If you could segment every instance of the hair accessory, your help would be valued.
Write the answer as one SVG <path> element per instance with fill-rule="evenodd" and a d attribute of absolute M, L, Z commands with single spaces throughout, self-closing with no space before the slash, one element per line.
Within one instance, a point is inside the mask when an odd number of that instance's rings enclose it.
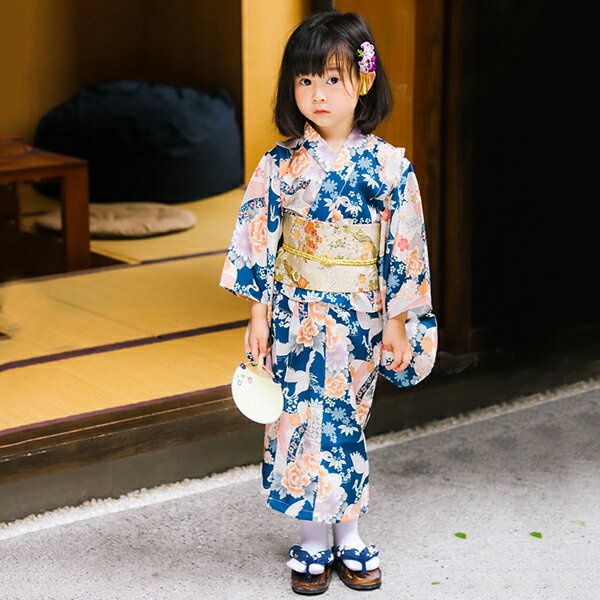
<path fill-rule="evenodd" d="M 366 74 L 370 72 L 374 72 L 376 69 L 376 57 L 374 51 L 374 47 L 370 42 L 366 41 L 361 44 L 361 49 L 357 49 L 356 53 L 360 60 L 358 61 L 360 73 L 360 85 L 359 94 L 364 95 L 369 91 L 367 75 Z"/>

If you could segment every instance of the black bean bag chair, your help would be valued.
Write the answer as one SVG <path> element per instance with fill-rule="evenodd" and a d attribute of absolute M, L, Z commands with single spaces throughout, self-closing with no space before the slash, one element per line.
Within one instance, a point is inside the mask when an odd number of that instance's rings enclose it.
<path fill-rule="evenodd" d="M 33 145 L 41 149 L 89 160 L 90 202 L 97 203 L 132 202 L 156 202 L 172 204 L 192 201 L 226 192 L 243 184 L 243 163 L 240 131 L 234 117 L 235 107 L 227 89 L 221 88 L 210 94 L 190 88 L 131 80 L 116 80 L 98 83 L 77 94 L 44 115 L 36 128 Z M 35 185 L 41 192 L 57 198 L 59 193 L 58 184 L 41 182 Z"/>

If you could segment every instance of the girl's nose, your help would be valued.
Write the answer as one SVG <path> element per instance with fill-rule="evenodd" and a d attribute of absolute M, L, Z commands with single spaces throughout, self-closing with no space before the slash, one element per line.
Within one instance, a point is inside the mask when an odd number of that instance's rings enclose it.
<path fill-rule="evenodd" d="M 325 100 L 325 93 L 323 89 L 315 85 L 313 91 L 313 101 L 317 101 Z"/>

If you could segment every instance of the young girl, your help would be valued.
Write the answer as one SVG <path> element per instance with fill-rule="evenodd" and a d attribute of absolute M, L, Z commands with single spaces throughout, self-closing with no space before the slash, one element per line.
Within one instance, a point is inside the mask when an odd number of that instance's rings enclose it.
<path fill-rule="evenodd" d="M 431 372 L 437 348 L 437 325 L 432 309 L 426 237 L 418 182 L 402 147 L 395 147 L 370 132 L 391 112 L 391 91 L 372 35 L 361 15 L 328 10 L 311 15 L 294 30 L 285 48 L 279 75 L 274 121 L 281 134 L 290 138 L 277 144 L 263 155 L 245 192 L 223 268 L 220 285 L 252 303 L 245 338 L 245 355 L 256 363 L 261 354 L 283 388 L 284 409 L 277 421 L 265 426 L 262 484 L 267 506 L 301 521 L 300 543 L 290 547 L 288 565 L 292 570 L 292 587 L 296 592 L 312 594 L 327 590 L 333 563 L 345 584 L 358 589 L 373 589 L 382 585 L 377 545 L 364 543 L 358 532 L 358 517 L 367 512 L 369 496 L 369 465 L 364 430 L 370 415 L 378 372 L 399 387 L 415 385 Z M 332 524 L 334 546 L 328 547 L 328 523 Z"/>

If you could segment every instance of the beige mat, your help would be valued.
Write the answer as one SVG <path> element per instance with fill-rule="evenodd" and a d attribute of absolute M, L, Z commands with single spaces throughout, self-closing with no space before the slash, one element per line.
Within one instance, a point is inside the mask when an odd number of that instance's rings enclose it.
<path fill-rule="evenodd" d="M 244 320 L 249 317 L 249 304 L 218 286 L 225 252 L 144 265 L 138 262 L 226 249 L 243 195 L 243 188 L 225 194 L 182 206 L 194 211 L 198 218 L 197 226 L 184 232 L 140 240 L 92 240 L 94 251 L 119 258 L 136 266 L 78 274 L 38 281 L 21 281 L 0 285 L 0 330 L 9 335 L 0 337 L 0 365 L 15 361 L 33 359 L 63 352 L 75 351 Z M 0 431 L 7 429 L 230 384 L 235 365 L 244 360 L 243 326 L 194 336 L 11 368 L 0 373 Z M 26 209 L 25 225 L 31 225 L 35 213 L 41 213 L 56 205 L 56 201 L 44 197 L 25 185 Z"/>
<path fill-rule="evenodd" d="M 174 205 L 189 210 L 196 214 L 197 222 L 195 226 L 187 230 L 149 238 L 125 240 L 91 240 L 90 247 L 93 252 L 127 263 L 134 263 L 219 250 L 228 247 L 234 225 L 244 194 L 244 187 L 239 187 L 227 193 L 192 202 Z M 41 213 L 52 210 L 59 202 L 43 196 L 30 186 L 24 186 L 24 213 Z M 25 228 L 30 231 L 34 231 L 35 214 L 23 218 Z"/>
<path fill-rule="evenodd" d="M 243 349 L 243 335 L 245 327 L 197 336 L 46 363 L 0 372 L 0 431 L 7 429 L 94 411 L 128 405 L 155 399 L 229 384 L 236 365 L 246 359 Z"/>
<path fill-rule="evenodd" d="M 8 362 L 129 340 L 249 319 L 249 302 L 235 296 L 218 285 L 225 255 L 216 254 L 125 268 L 108 270 L 39 281 L 13 283 L 0 286 L 0 327 L 12 334 L 10 338 L 0 337 L 0 365 Z"/>

